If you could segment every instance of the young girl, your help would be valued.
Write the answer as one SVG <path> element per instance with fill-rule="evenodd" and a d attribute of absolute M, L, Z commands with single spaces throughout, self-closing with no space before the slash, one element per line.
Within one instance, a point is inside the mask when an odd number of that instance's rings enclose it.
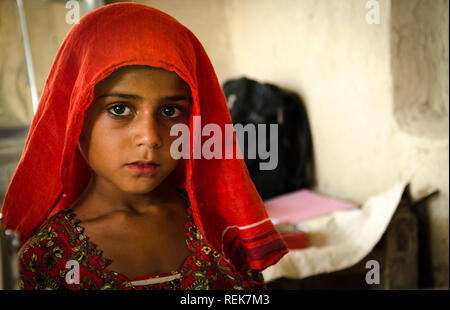
<path fill-rule="evenodd" d="M 209 138 L 194 134 L 193 116 L 201 117 L 202 124 L 216 124 L 225 132 L 224 127 L 231 122 L 225 99 L 212 66 L 202 46 L 193 34 L 172 17 L 151 7 L 130 3 L 119 3 L 105 6 L 86 15 L 72 28 L 59 50 L 51 70 L 20 161 L 7 192 L 2 210 L 4 226 L 19 233 L 22 244 L 19 254 L 21 276 L 19 285 L 25 289 L 246 289 L 264 288 L 260 271 L 278 261 L 287 251 L 284 243 L 268 217 L 262 202 L 241 159 L 193 158 L 193 146 L 189 152 L 189 158 L 176 160 L 171 153 L 171 144 L 178 137 L 171 135 L 171 128 L 179 123 L 190 127 L 190 146 Z M 225 140 L 224 149 L 237 147 L 235 135 L 230 143 Z"/>

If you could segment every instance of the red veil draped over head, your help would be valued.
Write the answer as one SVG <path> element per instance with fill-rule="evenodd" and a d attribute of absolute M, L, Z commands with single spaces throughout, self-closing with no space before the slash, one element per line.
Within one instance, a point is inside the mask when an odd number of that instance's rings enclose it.
<path fill-rule="evenodd" d="M 86 15 L 71 30 L 60 47 L 48 77 L 37 112 L 32 122 L 23 153 L 6 194 L 2 210 L 4 227 L 18 231 L 22 243 L 26 241 L 38 227 L 51 217 L 74 202 L 86 187 L 90 178 L 90 170 L 79 151 L 77 145 L 83 124 L 85 112 L 92 100 L 95 85 L 120 67 L 128 65 L 147 65 L 175 72 L 190 86 L 193 102 L 190 121 L 191 145 L 203 137 L 193 135 L 193 116 L 201 116 L 201 124 L 216 123 L 225 133 L 225 124 L 232 124 L 225 98 L 212 65 L 200 42 L 189 30 L 172 17 L 156 9 L 141 4 L 119 3 L 105 6 Z M 277 262 L 287 251 L 285 244 L 269 219 L 263 203 L 252 182 L 243 159 L 192 159 L 192 146 L 190 159 L 185 159 L 185 178 L 183 184 L 189 195 L 196 224 L 211 246 L 230 260 L 238 270 L 248 267 L 261 270 Z M 231 146 L 236 145 L 236 138 L 234 134 Z"/>

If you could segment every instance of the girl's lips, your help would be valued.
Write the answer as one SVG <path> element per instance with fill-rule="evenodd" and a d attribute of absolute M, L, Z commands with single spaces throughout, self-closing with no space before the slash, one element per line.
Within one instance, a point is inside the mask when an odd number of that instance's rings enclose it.
<path fill-rule="evenodd" d="M 127 167 L 131 170 L 138 172 L 142 174 L 149 174 L 155 171 L 158 166 L 153 164 L 144 165 L 132 164 L 128 164 Z"/>

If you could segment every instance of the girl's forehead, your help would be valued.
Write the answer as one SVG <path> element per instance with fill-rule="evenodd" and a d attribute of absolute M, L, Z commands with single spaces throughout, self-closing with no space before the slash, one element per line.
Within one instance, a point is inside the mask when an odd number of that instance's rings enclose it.
<path fill-rule="evenodd" d="M 151 78 L 152 77 L 161 79 L 161 77 L 172 77 L 172 79 L 179 79 L 185 82 L 173 71 L 168 71 L 164 69 L 157 67 L 148 66 L 140 65 L 132 65 L 128 66 L 124 66 L 119 68 L 112 73 L 100 82 L 122 79 L 125 77 L 129 77 L 135 75 L 145 75 Z"/>
<path fill-rule="evenodd" d="M 141 88 L 156 88 L 162 90 L 184 92 L 191 92 L 188 84 L 173 71 L 168 71 L 158 67 L 142 66 L 126 66 L 118 69 L 101 81 L 95 86 L 96 93 L 104 91 L 111 88 L 118 87 L 138 89 Z"/>

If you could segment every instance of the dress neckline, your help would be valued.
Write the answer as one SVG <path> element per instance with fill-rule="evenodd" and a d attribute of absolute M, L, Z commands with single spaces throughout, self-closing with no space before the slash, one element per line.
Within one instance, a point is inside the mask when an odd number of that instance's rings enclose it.
<path fill-rule="evenodd" d="M 80 224 L 82 221 L 78 219 L 76 213 L 70 208 L 64 209 L 64 217 L 81 242 L 86 242 L 87 246 L 86 250 L 87 254 L 95 253 L 98 258 L 98 262 L 104 271 L 117 277 L 131 284 L 134 282 L 142 282 L 142 281 L 160 278 L 171 278 L 171 280 L 162 283 L 166 283 L 183 277 L 185 271 L 189 264 L 189 260 L 195 255 L 195 244 L 198 238 L 193 239 L 189 236 L 191 228 L 194 224 L 190 202 L 186 192 L 182 190 L 178 190 L 185 202 L 185 215 L 187 219 L 185 226 L 185 240 L 190 251 L 190 255 L 187 256 L 182 265 L 178 269 L 170 271 L 150 274 L 136 277 L 132 279 L 121 273 L 110 269 L 108 267 L 112 262 L 113 260 L 104 256 L 103 251 L 83 232 L 85 231 L 84 227 Z"/>

